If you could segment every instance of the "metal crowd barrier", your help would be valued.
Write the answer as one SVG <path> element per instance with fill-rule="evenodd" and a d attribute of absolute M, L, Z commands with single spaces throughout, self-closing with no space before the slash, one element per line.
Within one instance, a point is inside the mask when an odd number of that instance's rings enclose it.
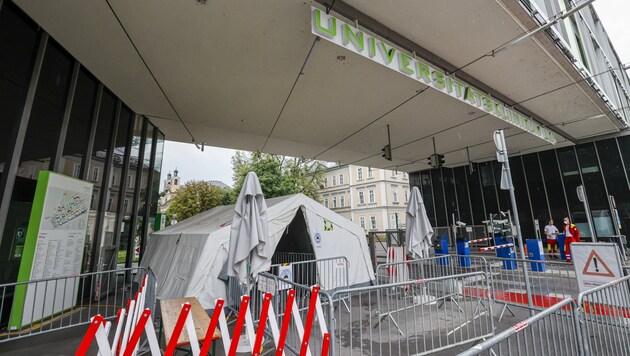
<path fill-rule="evenodd" d="M 0 343 L 90 323 L 90 318 L 99 313 L 106 319 L 114 319 L 119 308 L 126 306 L 127 299 L 133 299 L 139 287 L 138 283 L 148 274 L 146 307 L 154 311 L 156 303 L 156 278 L 152 271 L 142 266 L 123 269 L 97 272 L 5 284 L 0 285 L 0 324 L 2 328 L 0 332 Z"/>
<path fill-rule="evenodd" d="M 274 297 L 274 304 L 277 300 L 278 305 L 273 304 L 277 314 L 281 316 L 285 308 L 281 301 L 286 297 L 285 291 L 292 288 L 296 290 L 296 297 L 303 297 L 298 294 L 302 291 L 310 296 L 310 289 L 314 284 L 321 288 L 320 292 L 325 291 L 331 292 L 338 289 L 347 289 L 349 281 L 349 263 L 346 257 L 333 257 L 323 259 L 271 265 L 270 272 L 259 274 L 258 282 L 253 285 L 249 293 L 251 299 L 250 306 L 253 317 L 257 320 L 262 303 L 262 296 L 264 292 L 270 292 Z M 236 278 L 230 277 L 228 281 L 228 306 L 231 310 L 238 311 L 241 296 L 248 293 Z M 289 281 L 280 276 L 281 267 L 290 267 L 292 277 Z M 271 281 L 272 285 L 267 285 L 267 281 Z"/>
<path fill-rule="evenodd" d="M 584 355 L 630 355 L 630 276 L 625 277 L 599 286 L 579 294 L 577 301 L 579 309 L 579 318 L 581 329 L 581 339 L 584 344 Z"/>
<path fill-rule="evenodd" d="M 271 266 L 270 273 L 277 275 L 283 267 L 291 267 L 292 281 L 298 284 L 309 287 L 317 284 L 322 289 L 328 291 L 340 288 L 347 288 L 349 285 L 349 260 L 345 257 L 330 257 L 332 258 L 316 259 L 296 262 L 273 264 Z"/>
<path fill-rule="evenodd" d="M 563 300 L 577 297 L 579 289 L 573 264 L 559 261 L 538 261 L 519 259 L 510 259 L 487 256 L 487 260 L 492 283 L 494 301 L 505 305 L 499 320 L 501 320 L 504 312 L 509 309 L 508 305 L 528 308 L 534 310 L 540 310 L 550 307 Z M 527 269 L 531 294 L 527 295 L 524 269 Z"/>
<path fill-rule="evenodd" d="M 489 273 L 490 269 L 486 258 L 478 255 L 465 256 L 451 255 L 443 255 L 426 258 L 399 262 L 386 263 L 378 265 L 376 269 L 376 284 L 386 284 L 404 282 L 412 280 L 448 276 L 478 271 Z"/>
<path fill-rule="evenodd" d="M 331 339 L 331 350 L 333 355 L 405 355 L 434 353 L 492 336 L 494 328 L 491 303 L 489 297 L 472 297 L 465 294 L 464 289 L 471 286 L 488 290 L 491 285 L 487 276 L 483 271 L 463 274 L 447 276 L 337 291 L 328 296 L 330 313 L 335 321 L 330 325 Z"/>
<path fill-rule="evenodd" d="M 579 291 L 574 269 L 572 264 L 558 261 L 537 261 L 518 259 L 510 259 L 476 255 L 465 256 L 455 255 L 442 255 L 423 259 L 406 261 L 402 262 L 382 264 L 376 267 L 376 280 L 378 284 L 384 284 L 453 275 L 477 271 L 484 271 L 488 276 L 491 283 L 490 291 L 494 301 L 504 305 L 500 315 L 499 322 L 507 310 L 514 315 L 509 306 L 515 306 L 527 308 L 534 310 L 541 310 L 567 298 L 576 297 Z M 468 288 L 464 291 L 472 296 L 479 295 L 485 291 Z M 531 294 L 527 295 L 524 269 L 527 269 Z"/>
<path fill-rule="evenodd" d="M 307 253 L 285 252 L 274 252 L 272 259 L 272 264 L 292 263 L 295 262 L 315 260 L 316 258 L 313 253 Z"/>
<path fill-rule="evenodd" d="M 295 294 L 294 300 L 296 301 L 297 309 L 303 322 L 307 319 L 307 314 L 309 307 L 311 292 L 311 287 L 284 280 L 278 276 L 270 273 L 264 272 L 259 275 L 259 282 L 254 293 L 257 297 L 251 300 L 251 309 L 253 318 L 258 321 L 260 313 L 260 308 L 262 304 L 262 296 L 264 292 L 269 292 L 273 294 L 272 303 L 276 316 L 278 325 L 282 325 L 287 307 L 288 291 L 293 290 Z M 300 354 L 301 340 L 295 327 L 290 327 L 286 335 L 285 348 L 295 355 Z M 319 297 L 322 304 L 326 325 L 333 325 L 332 315 L 326 306 L 330 304 L 329 294 L 320 289 Z M 322 334 L 313 330 L 310 335 L 309 344 L 312 350 L 321 350 L 323 339 Z M 272 341 L 270 330 L 267 329 L 268 339 Z M 315 328 L 316 321 L 310 326 Z"/>
<path fill-rule="evenodd" d="M 459 356 L 469 356 L 482 354 L 488 355 L 582 355 L 581 346 L 577 331 L 579 327 L 577 322 L 575 302 L 572 298 L 568 298 L 518 323 L 496 335 L 482 342 L 459 354 Z M 608 353 L 603 355 L 620 355 Z"/>

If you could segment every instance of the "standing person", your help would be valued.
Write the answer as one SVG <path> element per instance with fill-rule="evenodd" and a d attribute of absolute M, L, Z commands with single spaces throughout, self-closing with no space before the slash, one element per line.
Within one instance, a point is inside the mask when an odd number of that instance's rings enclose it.
<path fill-rule="evenodd" d="M 545 225 L 544 232 L 547 238 L 547 245 L 549 250 L 552 257 L 552 258 L 556 258 L 555 253 L 556 255 L 557 239 L 557 234 L 560 232 L 554 224 L 553 219 L 549 219 L 547 227 Z"/>
<path fill-rule="evenodd" d="M 564 242 L 566 258 L 567 262 L 572 262 L 572 259 L 570 251 L 570 244 L 574 242 L 580 242 L 579 235 L 579 231 L 576 225 L 570 222 L 569 218 L 565 216 L 564 221 L 564 230 L 566 237 Z"/>

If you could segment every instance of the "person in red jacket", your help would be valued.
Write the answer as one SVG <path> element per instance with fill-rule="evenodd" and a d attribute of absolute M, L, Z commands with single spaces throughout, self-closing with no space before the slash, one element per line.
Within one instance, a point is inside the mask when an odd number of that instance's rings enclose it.
<path fill-rule="evenodd" d="M 566 258 L 566 262 L 572 262 L 570 246 L 571 243 L 580 241 L 579 236 L 579 231 L 576 225 L 570 222 L 569 218 L 565 216 L 564 221 L 564 228 L 565 238 L 564 242 Z"/>

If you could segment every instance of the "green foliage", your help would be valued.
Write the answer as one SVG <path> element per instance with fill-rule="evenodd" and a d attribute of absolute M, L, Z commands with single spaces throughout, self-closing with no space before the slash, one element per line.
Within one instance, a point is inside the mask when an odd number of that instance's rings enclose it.
<path fill-rule="evenodd" d="M 170 204 L 167 212 L 167 216 L 171 216 L 176 213 L 176 220 L 181 221 L 217 206 L 225 204 L 226 198 L 230 196 L 230 190 L 221 188 L 212 184 L 207 181 L 193 181 L 188 182 L 180 188 Z"/>
<path fill-rule="evenodd" d="M 302 158 L 294 158 L 257 152 L 246 153 L 238 151 L 232 158 L 234 186 L 232 193 L 232 202 L 236 201 L 247 173 L 251 171 L 255 172 L 258 176 L 265 198 L 272 198 L 291 194 L 302 193 L 318 201 L 318 190 L 323 180 L 325 165 L 319 161 Z"/>

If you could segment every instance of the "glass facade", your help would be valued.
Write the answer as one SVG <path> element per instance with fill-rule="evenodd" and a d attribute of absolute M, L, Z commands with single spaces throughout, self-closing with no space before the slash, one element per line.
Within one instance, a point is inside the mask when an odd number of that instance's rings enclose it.
<path fill-rule="evenodd" d="M 541 230 L 552 217 L 561 231 L 563 217 L 569 216 L 578 227 L 582 238 L 591 241 L 588 217 L 583 204 L 578 198 L 576 188 L 583 184 L 590 207 L 591 223 L 598 239 L 607 241 L 611 236 L 618 235 L 614 225 L 620 226 L 620 233 L 627 236 L 630 231 L 630 135 L 626 135 L 542 152 L 510 157 L 510 163 L 522 232 L 526 239 L 542 234 L 536 231 L 536 221 Z M 497 162 L 484 162 L 465 167 L 433 169 L 410 174 L 410 182 L 421 189 L 430 220 L 435 226 L 442 227 L 452 223 L 450 213 L 457 207 L 456 217 L 468 224 L 480 225 L 490 213 L 512 210 L 508 192 L 500 189 L 500 167 Z M 613 196 L 616 208 L 610 204 L 609 196 Z"/>
<path fill-rule="evenodd" d="M 0 10 L 0 129 L 0 234 L 0 284 L 16 281 L 21 257 L 11 252 L 19 241 L 17 232 L 27 228 L 39 172 L 48 170 L 93 183 L 94 188 L 89 215 L 83 271 L 116 268 L 117 263 L 129 265 L 137 259 L 139 251 L 135 251 L 127 258 L 132 247 L 144 244 L 151 225 L 142 223 L 155 221 L 164 136 L 146 117 L 136 115 L 115 95 L 11 2 L 4 1 Z"/>

